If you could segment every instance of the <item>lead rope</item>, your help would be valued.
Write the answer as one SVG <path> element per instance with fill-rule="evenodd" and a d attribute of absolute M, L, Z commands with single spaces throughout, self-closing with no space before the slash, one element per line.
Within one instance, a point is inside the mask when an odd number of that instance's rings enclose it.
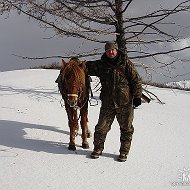
<path fill-rule="evenodd" d="M 63 98 L 61 98 L 60 103 L 61 107 L 65 107 L 65 104 L 61 103 L 63 102 Z"/>
<path fill-rule="evenodd" d="M 91 87 L 91 83 L 89 85 L 89 92 L 91 96 L 90 97 L 89 102 L 90 106 L 97 106 L 98 104 L 98 100 L 95 98 L 94 97 L 93 92 Z M 91 101 L 92 99 L 96 100 L 96 103 L 94 104 L 90 103 L 93 101 Z M 92 80 L 90 77 L 90 83 Z"/>

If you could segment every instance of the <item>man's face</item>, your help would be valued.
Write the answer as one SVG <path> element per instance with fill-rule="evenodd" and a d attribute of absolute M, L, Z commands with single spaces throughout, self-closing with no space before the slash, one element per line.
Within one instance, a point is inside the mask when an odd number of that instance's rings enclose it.
<path fill-rule="evenodd" d="M 109 58 L 115 58 L 117 54 L 117 49 L 109 49 L 107 50 L 106 51 L 106 56 Z"/>

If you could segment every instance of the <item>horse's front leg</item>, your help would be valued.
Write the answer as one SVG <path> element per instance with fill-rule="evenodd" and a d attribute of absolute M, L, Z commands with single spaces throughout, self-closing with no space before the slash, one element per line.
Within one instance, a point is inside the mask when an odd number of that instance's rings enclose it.
<path fill-rule="evenodd" d="M 89 148 L 89 143 L 87 142 L 87 138 L 89 137 L 88 133 L 89 135 L 88 124 L 88 111 L 86 107 L 86 109 L 84 108 L 82 109 L 81 110 L 81 114 L 80 112 L 81 116 L 81 121 L 80 125 L 81 123 L 82 133 L 82 148 L 87 149 Z"/>
<path fill-rule="evenodd" d="M 70 130 L 70 140 L 68 149 L 71 150 L 75 151 L 76 150 L 75 141 L 76 134 L 78 133 L 78 122 L 77 115 L 77 111 L 72 108 L 67 108 L 69 109 L 66 109 L 68 116 L 68 123 Z"/>

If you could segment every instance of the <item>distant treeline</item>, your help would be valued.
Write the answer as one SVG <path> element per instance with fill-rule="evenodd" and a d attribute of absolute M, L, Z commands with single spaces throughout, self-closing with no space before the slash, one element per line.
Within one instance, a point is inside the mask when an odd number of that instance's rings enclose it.
<path fill-rule="evenodd" d="M 177 85 L 173 86 L 175 85 L 171 85 L 164 83 L 166 84 L 159 83 L 148 81 L 143 81 L 144 86 L 145 85 L 156 86 L 154 87 L 165 88 L 176 89 L 181 90 L 190 91 L 190 88 L 185 86 L 181 87 L 179 84 L 179 86 Z M 29 68 L 31 69 L 53 69 L 60 70 L 61 68 L 61 66 L 59 62 L 55 62 L 51 64 L 42 65 L 34 67 Z"/>
<path fill-rule="evenodd" d="M 29 68 L 31 69 L 53 69 L 60 70 L 61 68 L 61 66 L 59 62 L 54 62 L 54 63 L 43 65 L 38 66 L 34 67 Z"/>

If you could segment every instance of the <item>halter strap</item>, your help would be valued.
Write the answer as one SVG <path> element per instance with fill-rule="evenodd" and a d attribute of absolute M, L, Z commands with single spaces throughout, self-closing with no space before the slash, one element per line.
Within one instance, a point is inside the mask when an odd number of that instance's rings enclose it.
<path fill-rule="evenodd" d="M 67 94 L 67 96 L 79 97 L 78 96 L 77 94 Z"/>

